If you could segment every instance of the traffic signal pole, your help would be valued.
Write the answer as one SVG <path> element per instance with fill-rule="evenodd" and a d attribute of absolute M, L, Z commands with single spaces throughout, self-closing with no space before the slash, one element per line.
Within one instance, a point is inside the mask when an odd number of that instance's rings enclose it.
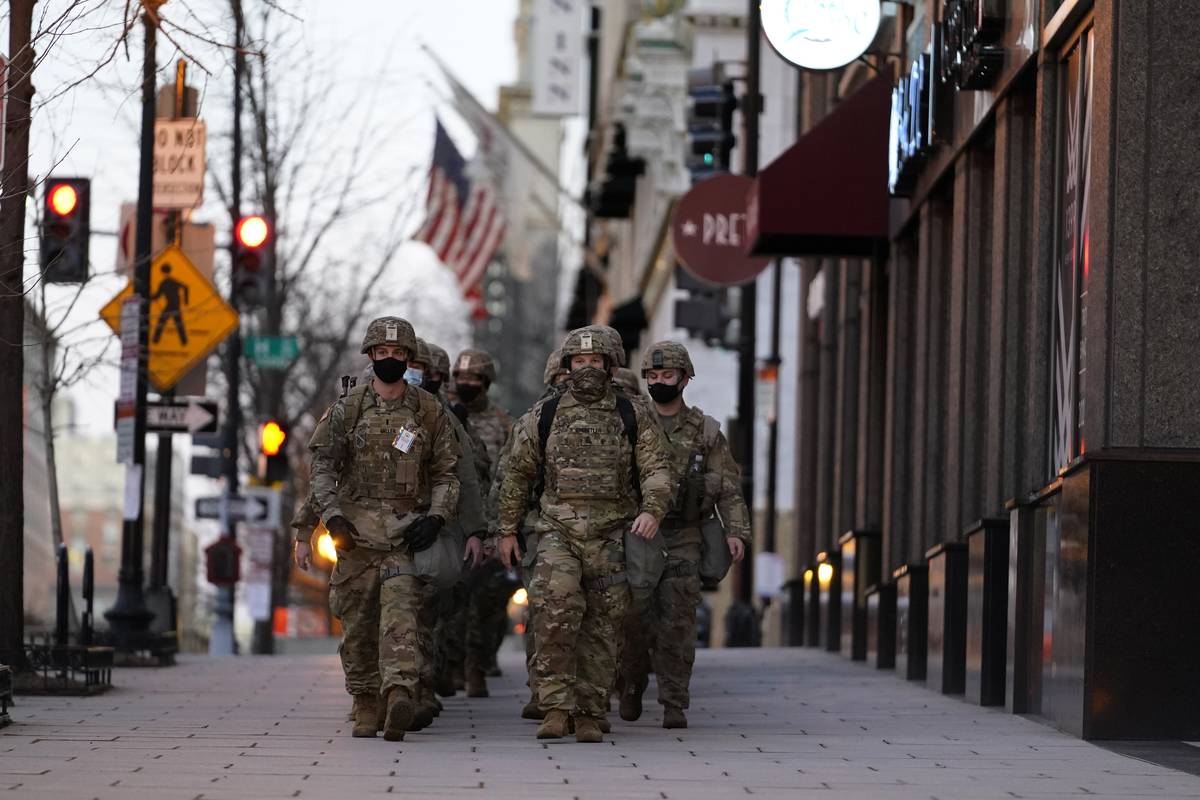
<path fill-rule="evenodd" d="M 757 300 L 756 281 L 751 280 L 740 287 L 740 326 L 737 417 L 743 495 L 752 517 L 754 508 L 755 408 Z M 742 108 L 745 131 L 743 146 L 743 173 L 749 177 L 756 177 L 758 168 L 761 21 L 760 0 L 749 0 L 747 14 L 747 52 L 746 92 Z M 733 647 L 759 645 L 758 622 L 753 607 L 753 549 L 747 552 L 737 575 L 735 601 L 726 616 L 726 645 Z"/>
<path fill-rule="evenodd" d="M 126 480 L 136 482 L 136 492 L 127 488 L 123 527 L 121 564 L 118 575 L 118 593 L 115 605 L 105 613 L 112 631 L 115 648 L 123 654 L 135 653 L 145 647 L 147 628 L 153 615 L 147 608 L 143 589 L 144 571 L 144 483 L 148 341 L 148 320 L 152 233 L 153 152 L 156 97 L 156 9 L 162 3 L 148 0 L 144 3 L 143 20 L 145 37 L 143 71 L 140 166 L 132 298 L 128 302 L 138 302 L 137 363 L 134 396 L 134 426 L 131 464 L 127 466 Z"/>
<path fill-rule="evenodd" d="M 241 420 L 239 390 L 242 343 L 239 323 L 228 338 L 226 345 L 226 373 L 228 392 L 223 452 L 225 460 L 223 499 L 221 507 L 221 536 L 236 541 L 236 524 L 230 513 L 230 501 L 238 495 L 239 482 L 238 461 Z M 242 138 L 241 121 L 242 99 L 241 87 L 245 64 L 243 41 L 244 19 L 240 0 L 230 0 L 235 23 L 231 193 L 231 219 L 234 227 L 240 221 Z M 235 655 L 237 650 L 234 634 L 234 612 L 235 584 L 218 587 L 214 623 L 210 634 L 209 655 Z M 231 274 L 229 301 L 234 310 L 238 309 L 237 275 Z M 232 236 L 230 265 L 237 250 L 236 236 Z"/>
<path fill-rule="evenodd" d="M 173 453 L 173 441 L 171 432 L 159 432 L 157 440 L 151 556 L 148 595 L 155 617 L 152 627 L 158 634 L 176 630 L 176 600 L 168 584 Z M 185 117 L 186 62 L 181 58 L 176 65 L 173 103 L 169 118 L 176 119 Z M 171 211 L 167 218 L 167 236 L 177 245 L 182 245 L 182 211 Z M 171 400 L 175 395 L 173 390 L 162 393 L 163 400 Z"/>

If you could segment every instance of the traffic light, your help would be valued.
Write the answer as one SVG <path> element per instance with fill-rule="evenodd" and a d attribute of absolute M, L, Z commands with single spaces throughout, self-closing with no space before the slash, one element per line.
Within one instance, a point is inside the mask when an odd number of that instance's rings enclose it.
<path fill-rule="evenodd" d="M 44 280 L 48 283 L 82 283 L 88 279 L 88 252 L 90 232 L 90 179 L 50 177 L 44 184 L 44 199 L 41 218 L 40 245 L 40 266 Z"/>
<path fill-rule="evenodd" d="M 676 288 L 687 295 L 675 300 L 674 321 L 676 327 L 684 329 L 693 337 L 715 347 L 729 347 L 729 328 L 734 316 L 728 307 L 728 294 L 724 288 L 708 284 L 694 277 L 684 269 L 676 268 Z"/>
<path fill-rule="evenodd" d="M 628 154 L 625 127 L 616 122 L 613 135 L 613 144 L 606 162 L 604 174 L 588 187 L 585 197 L 586 203 L 596 218 L 625 219 L 629 218 L 635 199 L 637 178 L 645 172 L 645 160 L 640 157 L 632 157 Z"/>
<path fill-rule="evenodd" d="M 242 217 L 235 226 L 233 248 L 233 273 L 235 285 L 235 295 L 242 306 L 248 308 L 261 306 L 267 300 L 267 290 L 268 272 L 264 267 L 265 249 L 272 233 L 271 226 L 263 215 L 254 214 Z"/>
<path fill-rule="evenodd" d="M 287 480 L 289 473 L 289 466 L 286 453 L 287 431 L 277 420 L 269 420 L 259 427 L 260 452 L 258 476 L 264 485 L 269 485 Z"/>
<path fill-rule="evenodd" d="M 733 114 L 738 105 L 732 80 L 724 80 L 718 65 L 688 70 L 688 87 L 690 102 L 688 117 L 688 144 L 687 167 L 694 181 L 729 171 L 732 150 L 737 141 L 733 131 Z"/>

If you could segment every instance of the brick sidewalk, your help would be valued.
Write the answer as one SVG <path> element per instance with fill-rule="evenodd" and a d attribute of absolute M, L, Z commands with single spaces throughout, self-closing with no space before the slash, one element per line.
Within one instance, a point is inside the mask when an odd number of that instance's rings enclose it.
<path fill-rule="evenodd" d="M 519 653 L 505 653 L 506 678 L 492 681 L 493 697 L 481 700 L 451 699 L 435 726 L 400 743 L 350 739 L 345 714 L 349 706 L 335 658 L 303 656 L 228 659 L 186 658 L 173 669 L 117 671 L 115 691 L 96 698 L 18 698 L 13 726 L 0 730 L 0 798 L 157 800 L 239 798 L 328 798 L 423 797 L 689 800 L 749 796 L 767 798 L 924 799 L 1106 797 L 1200 797 L 1200 778 L 1112 753 L 1036 723 L 943 697 L 833 656 L 809 650 L 726 650 L 700 653 L 688 731 L 663 731 L 651 687 L 644 719 L 631 725 L 614 718 L 614 732 L 603 745 L 536 742 L 533 724 L 518 718 L 525 691 Z"/>

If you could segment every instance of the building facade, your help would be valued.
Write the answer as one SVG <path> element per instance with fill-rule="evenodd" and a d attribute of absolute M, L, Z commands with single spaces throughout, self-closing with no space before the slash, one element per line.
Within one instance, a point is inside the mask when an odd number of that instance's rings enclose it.
<path fill-rule="evenodd" d="M 902 663 L 914 648 L 924 649 L 928 667 L 908 672 L 940 690 L 1042 716 L 1068 731 L 1090 738 L 1185 738 L 1200 731 L 1195 684 L 1186 674 L 1198 648 L 1189 572 L 1198 557 L 1196 480 L 1200 472 L 1200 417 L 1194 409 L 1200 302 L 1194 253 L 1200 205 L 1192 199 L 1198 166 L 1188 87 L 1200 71 L 1188 45 L 1200 22 L 1174 4 L 1140 0 L 1013 0 L 1009 2 L 922 0 L 892 7 L 893 28 L 885 27 L 865 63 L 840 72 L 803 75 L 802 135 L 776 171 L 803 169 L 806 144 L 853 125 L 849 112 L 889 121 L 866 152 L 826 148 L 847 182 L 866 158 L 892 198 L 883 216 L 840 203 L 837 187 L 812 178 L 788 195 L 768 195 L 764 176 L 762 200 L 790 203 L 791 246 L 758 241 L 758 252 L 799 257 L 800 293 L 784 302 L 799 324 L 796 437 L 796 545 L 789 573 L 799 580 L 791 638 L 877 659 L 884 625 L 900 638 L 892 653 Z M 851 224 L 813 231 L 812 192 Z M 924 642 L 905 638 L 916 607 L 928 615 Z M 979 690 L 987 669 L 1000 694 Z M 928 589 L 916 588 L 915 574 L 927 575 Z M 837 237 L 817 246 L 812 235 Z"/>

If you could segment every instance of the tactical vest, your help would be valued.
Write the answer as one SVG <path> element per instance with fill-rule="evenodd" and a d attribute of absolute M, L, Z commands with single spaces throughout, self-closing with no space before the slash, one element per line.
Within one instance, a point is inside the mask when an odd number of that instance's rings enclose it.
<path fill-rule="evenodd" d="M 431 459 L 438 412 L 437 401 L 431 396 L 410 386 L 403 399 L 386 408 L 380 404 L 367 406 L 368 384 L 362 383 L 350 390 L 345 398 L 346 462 L 341 483 L 349 497 L 388 501 L 400 512 L 429 505 L 431 489 L 428 479 L 428 463 Z M 395 447 L 401 428 L 412 433 L 415 438 L 406 453 Z M 412 396 L 418 400 L 413 410 Z"/>
<path fill-rule="evenodd" d="M 676 497 L 663 523 L 665 527 L 696 526 L 711 509 L 715 499 L 706 484 L 707 459 L 719 432 L 719 423 L 696 409 L 688 409 L 682 412 L 688 416 L 680 421 L 673 433 L 667 437 L 668 451 L 674 471 L 680 477 Z"/>
<path fill-rule="evenodd" d="M 559 411 L 559 397 L 552 397 L 543 405 L 539 414 L 539 437 L 542 453 L 542 482 L 545 490 L 562 500 L 584 500 L 589 501 L 620 500 L 630 496 L 640 499 L 640 483 L 636 460 L 637 427 L 635 414 L 629 399 L 617 397 L 615 414 L 592 406 L 576 405 Z"/>

